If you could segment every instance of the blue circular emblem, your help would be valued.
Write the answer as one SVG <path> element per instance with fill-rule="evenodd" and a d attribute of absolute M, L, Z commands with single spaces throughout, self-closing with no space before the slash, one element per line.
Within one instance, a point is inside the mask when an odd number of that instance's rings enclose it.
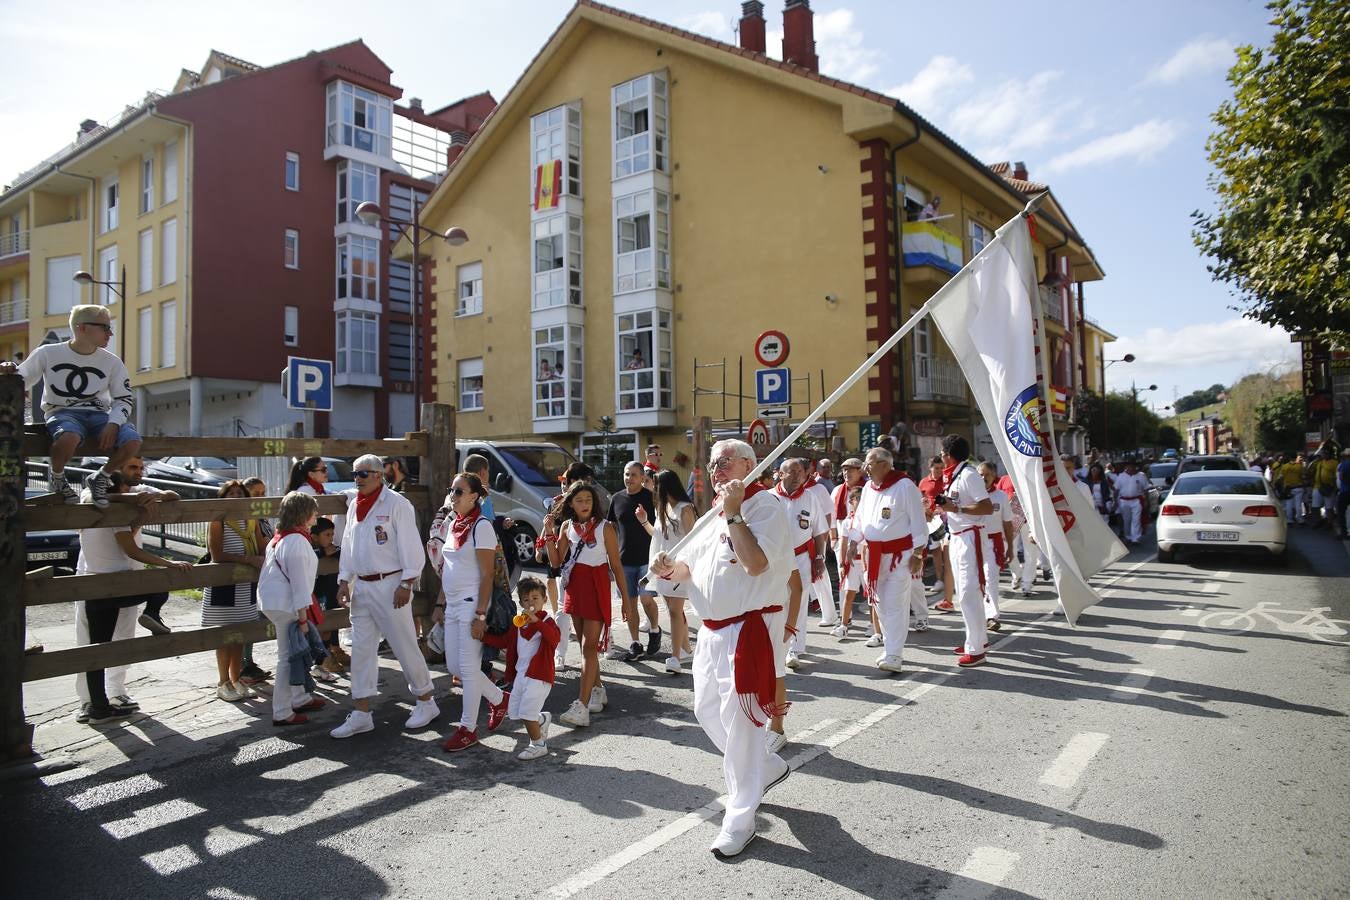
<path fill-rule="evenodd" d="M 1026 456 L 1037 457 L 1042 456 L 1042 447 L 1039 435 L 1039 423 L 1040 405 L 1038 387 L 1033 384 L 1018 394 L 1005 414 L 1003 422 L 1004 430 L 1014 450 Z"/>

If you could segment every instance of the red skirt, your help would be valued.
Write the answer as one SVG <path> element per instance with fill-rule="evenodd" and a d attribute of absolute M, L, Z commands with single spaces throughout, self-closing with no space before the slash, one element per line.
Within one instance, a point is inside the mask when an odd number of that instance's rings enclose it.
<path fill-rule="evenodd" d="M 607 627 L 611 623 L 612 609 L 609 566 L 605 565 L 593 566 L 576 563 L 572 568 L 564 594 L 563 611 L 576 618 L 604 622 Z"/>

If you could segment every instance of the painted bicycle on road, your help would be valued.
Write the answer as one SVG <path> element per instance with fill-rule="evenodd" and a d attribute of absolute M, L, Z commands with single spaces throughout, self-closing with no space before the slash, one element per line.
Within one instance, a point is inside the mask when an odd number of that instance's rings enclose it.
<path fill-rule="evenodd" d="M 1197 625 L 1206 630 L 1234 634 L 1251 631 L 1260 624 L 1272 625 L 1281 633 L 1303 636 L 1332 643 L 1350 641 L 1350 621 L 1329 618 L 1324 614 L 1330 611 L 1330 607 L 1323 607 L 1306 610 L 1281 608 L 1280 604 L 1272 601 L 1262 601 L 1252 608 L 1241 612 L 1224 611 L 1214 612 L 1199 618 Z"/>

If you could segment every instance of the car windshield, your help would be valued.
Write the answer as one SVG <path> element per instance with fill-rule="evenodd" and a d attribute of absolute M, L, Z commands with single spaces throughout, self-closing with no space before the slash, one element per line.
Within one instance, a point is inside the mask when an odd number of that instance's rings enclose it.
<path fill-rule="evenodd" d="M 1231 457 L 1214 457 L 1212 458 L 1193 458 L 1186 461 L 1186 471 L 1240 471 L 1245 468 L 1239 460 Z"/>
<path fill-rule="evenodd" d="M 545 446 L 503 446 L 497 445 L 497 449 L 506 460 L 514 473 L 528 484 L 553 489 L 557 488 L 560 477 L 564 471 L 575 459 L 571 454 L 559 447 Z"/>
<path fill-rule="evenodd" d="M 1177 480 L 1172 490 L 1172 496 L 1186 495 L 1213 494 L 1263 496 L 1267 494 L 1266 482 L 1261 476 L 1254 474 L 1249 477 L 1213 476 L 1197 473 L 1187 473 Z"/>
<path fill-rule="evenodd" d="M 351 463 L 344 460 L 332 458 L 324 458 L 324 461 L 328 468 L 328 482 L 353 482 Z"/>
<path fill-rule="evenodd" d="M 1176 471 L 1178 467 L 1178 463 L 1159 463 L 1149 466 L 1149 476 L 1152 478 L 1167 478 L 1175 476 Z"/>
<path fill-rule="evenodd" d="M 236 467 L 235 461 L 214 457 L 197 457 L 195 463 L 198 468 L 215 469 L 229 469 Z"/>

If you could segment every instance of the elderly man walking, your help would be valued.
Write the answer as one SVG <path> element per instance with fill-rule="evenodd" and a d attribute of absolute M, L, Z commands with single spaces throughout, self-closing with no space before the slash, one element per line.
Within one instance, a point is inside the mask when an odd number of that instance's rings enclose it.
<path fill-rule="evenodd" d="M 794 565 L 789 520 L 784 506 L 769 490 L 745 482 L 756 461 L 749 443 L 725 439 L 712 446 L 709 470 L 721 504 L 716 520 L 705 525 L 674 558 L 663 551 L 651 563 L 656 577 L 689 583 L 689 600 L 704 623 L 692 664 L 695 716 L 724 757 L 723 767 L 728 797 L 721 830 L 710 849 L 720 860 L 737 856 L 755 836 L 755 814 L 765 791 L 787 778 L 789 767 L 780 756 L 770 753 L 759 729 L 770 715 L 781 710 L 774 702 L 776 638 L 765 621 L 782 610 L 788 577 Z"/>

